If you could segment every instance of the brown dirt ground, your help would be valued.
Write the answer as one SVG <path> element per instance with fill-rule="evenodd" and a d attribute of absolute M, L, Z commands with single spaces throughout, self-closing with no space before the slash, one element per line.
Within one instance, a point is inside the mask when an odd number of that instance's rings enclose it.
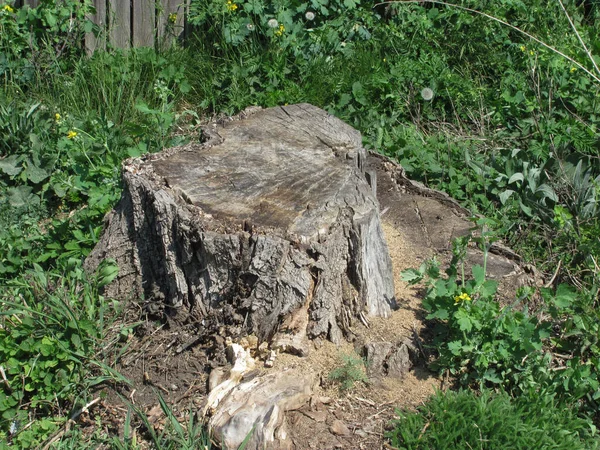
<path fill-rule="evenodd" d="M 384 435 L 395 415 L 395 409 L 413 409 L 423 403 L 436 389 L 445 387 L 437 376 L 426 369 L 429 356 L 421 344 L 420 355 L 403 379 L 382 378 L 358 385 L 348 393 L 343 393 L 327 378 L 330 372 L 341 365 L 343 355 L 355 355 L 367 343 L 384 341 L 398 344 L 408 337 L 420 344 L 429 341 L 418 291 L 402 282 L 400 272 L 405 269 L 419 267 L 424 260 L 434 255 L 444 262 L 449 261 L 449 244 L 454 237 L 467 233 L 471 225 L 466 219 L 468 213 L 444 195 L 413 184 L 400 176 L 398 167 L 383 157 L 373 156 L 368 163 L 378 172 L 377 195 L 382 211 L 382 222 L 393 264 L 398 308 L 389 319 L 371 319 L 368 328 L 358 321 L 354 326 L 355 339 L 338 347 L 327 341 L 313 342 L 314 348 L 306 358 L 283 354 L 276 358 L 274 370 L 292 368 L 300 373 L 313 372 L 317 381 L 311 402 L 303 408 L 287 414 L 287 429 L 295 449 L 373 449 L 388 448 Z M 79 425 L 93 433 L 99 422 L 106 436 L 122 436 L 128 409 L 132 405 L 147 415 L 150 422 L 157 430 L 163 429 L 166 418 L 159 406 L 158 395 L 162 396 L 180 422 L 186 424 L 188 415 L 201 409 L 207 394 L 207 379 L 211 369 L 222 362 L 210 358 L 212 342 L 198 341 L 197 324 L 160 323 L 147 316 L 135 301 L 131 303 L 108 334 L 103 360 L 130 381 L 131 385 L 116 382 L 93 407 L 90 414 L 83 414 Z M 491 254 L 488 263 L 489 276 L 498 279 L 502 291 L 510 298 L 518 286 L 529 282 L 530 277 L 509 258 Z M 341 421 L 348 429 L 348 435 L 334 434 L 331 430 L 332 421 Z M 481 252 L 469 248 L 472 263 L 481 261 Z M 139 442 L 143 442 L 143 426 L 136 427 Z"/>
<path fill-rule="evenodd" d="M 416 248 L 384 217 L 383 226 L 393 263 L 399 309 L 388 319 L 371 318 L 368 329 L 359 322 L 354 326 L 355 341 L 338 347 L 327 341 L 318 342 L 307 357 L 301 358 L 286 354 L 278 355 L 273 370 L 292 368 L 302 373 L 313 371 L 318 381 L 311 402 L 300 410 L 289 412 L 287 416 L 287 428 L 295 449 L 370 449 L 389 448 L 384 437 L 397 408 L 413 409 L 424 402 L 440 385 L 440 379 L 426 369 L 426 361 L 422 357 L 403 379 L 385 378 L 357 384 L 349 393 L 341 393 L 336 385 L 328 379 L 328 374 L 335 368 L 340 366 L 342 355 L 358 356 L 357 351 L 365 343 L 383 341 L 397 343 L 407 338 L 417 338 L 424 328 L 422 312 L 416 290 L 400 280 L 400 272 L 407 268 L 419 266 L 429 255 Z M 131 385 L 116 383 L 112 389 L 103 389 L 102 400 L 94 405 L 89 415 L 83 414 L 79 425 L 91 433 L 99 422 L 107 436 L 122 436 L 128 409 L 131 405 L 145 413 L 156 429 L 161 430 L 167 421 L 159 405 L 158 394 L 163 397 L 181 423 L 187 423 L 189 414 L 202 408 L 207 392 L 207 381 L 211 366 L 207 353 L 208 344 L 195 341 L 194 328 L 171 326 L 142 317 L 140 309 L 133 304 L 111 329 L 104 357 L 118 372 L 131 381 Z M 349 435 L 336 435 L 329 429 L 336 418 L 349 428 Z M 137 429 L 139 442 L 143 442 L 143 426 Z"/>

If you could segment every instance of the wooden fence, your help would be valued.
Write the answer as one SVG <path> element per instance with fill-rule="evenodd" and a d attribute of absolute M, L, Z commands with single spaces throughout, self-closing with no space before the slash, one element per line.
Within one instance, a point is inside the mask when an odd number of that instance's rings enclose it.
<path fill-rule="evenodd" d="M 184 37 L 187 31 L 186 19 L 189 7 L 189 0 L 92 0 L 96 12 L 89 17 L 100 29 L 100 33 L 97 37 L 94 33 L 87 34 L 85 42 L 88 53 L 92 53 L 96 48 L 105 48 L 107 42 L 115 48 L 146 47 L 152 47 L 165 45 L 176 38 Z M 33 8 L 39 5 L 40 0 L 17 0 L 18 6 L 25 4 Z"/>

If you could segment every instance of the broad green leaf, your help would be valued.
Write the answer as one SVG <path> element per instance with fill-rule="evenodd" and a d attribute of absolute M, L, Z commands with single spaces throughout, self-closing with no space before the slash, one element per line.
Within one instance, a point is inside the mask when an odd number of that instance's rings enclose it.
<path fill-rule="evenodd" d="M 499 198 L 502 204 L 504 205 L 509 198 L 513 195 L 515 191 L 508 189 L 499 194 Z"/>
<path fill-rule="evenodd" d="M 158 111 L 155 110 L 150 108 L 145 102 L 139 101 L 135 104 L 135 108 L 139 111 L 146 114 L 156 114 Z"/>
<path fill-rule="evenodd" d="M 98 274 L 97 282 L 99 287 L 103 287 L 109 284 L 118 275 L 119 271 L 119 267 L 113 262 L 111 263 L 106 263 L 101 269 Z"/>
<path fill-rule="evenodd" d="M 514 174 L 509 178 L 508 183 L 509 184 L 511 184 L 517 181 L 524 181 L 524 174 L 519 172 Z"/>
<path fill-rule="evenodd" d="M 21 163 L 21 157 L 18 155 L 11 155 L 6 158 L 0 159 L 0 171 L 11 177 L 17 175 L 21 172 L 22 168 Z"/>
<path fill-rule="evenodd" d="M 454 315 L 454 316 L 461 331 L 470 332 L 472 329 L 472 323 L 471 319 L 466 311 L 462 309 L 459 309 Z"/>
<path fill-rule="evenodd" d="M 448 343 L 448 349 L 450 350 L 453 355 L 458 356 L 461 354 L 462 350 L 462 342 L 459 340 L 455 341 L 452 341 Z"/>
<path fill-rule="evenodd" d="M 441 279 L 440 279 L 435 282 L 434 289 L 433 293 L 434 292 L 435 296 L 439 297 L 443 297 L 449 294 L 448 288 L 445 281 Z"/>
<path fill-rule="evenodd" d="M 448 319 L 449 315 L 448 310 L 444 308 L 441 308 L 431 313 L 427 316 L 427 319 L 437 319 L 444 320 Z"/>
<path fill-rule="evenodd" d="M 84 26 L 84 32 L 87 33 L 91 33 L 93 30 L 94 23 L 92 21 L 88 20 L 86 20 Z"/>
<path fill-rule="evenodd" d="M 75 347 L 76 348 L 80 348 L 81 346 L 81 339 L 79 335 L 75 334 L 74 333 L 71 337 L 71 341 Z"/>
<path fill-rule="evenodd" d="M 481 285 L 484 283 L 485 279 L 485 272 L 483 267 L 479 265 L 475 265 L 473 266 L 472 267 L 472 273 L 475 281 L 477 285 Z"/>
<path fill-rule="evenodd" d="M 554 190 L 548 185 L 544 183 L 537 187 L 535 194 L 542 193 L 543 195 L 543 199 L 547 198 L 553 201 L 553 202 L 557 202 L 558 198 Z"/>
<path fill-rule="evenodd" d="M 29 164 L 25 171 L 28 180 L 35 184 L 37 184 L 49 177 L 50 174 L 45 170 L 32 164 Z"/>
<path fill-rule="evenodd" d="M 498 281 L 494 280 L 486 280 L 482 285 L 480 289 L 480 293 L 482 297 L 491 298 L 496 294 L 498 286 Z"/>
<path fill-rule="evenodd" d="M 557 289 L 555 296 L 551 300 L 557 308 L 566 308 L 570 306 L 577 297 L 577 293 L 572 290 L 571 287 L 565 284 L 560 284 Z"/>
<path fill-rule="evenodd" d="M 410 284 L 418 283 L 418 282 L 422 280 L 423 276 L 418 270 L 412 269 L 408 269 L 401 272 L 401 279 L 406 282 Z"/>
<path fill-rule="evenodd" d="M 31 186 L 17 186 L 19 187 L 9 188 L 7 191 L 8 195 L 7 195 L 10 205 L 16 207 L 20 207 L 28 205 L 35 205 L 39 204 L 39 197 L 31 192 L 34 190 Z"/>
<path fill-rule="evenodd" d="M 56 26 L 57 22 L 55 15 L 49 10 L 46 10 L 45 18 L 47 23 L 51 28 L 55 26 Z"/>
<path fill-rule="evenodd" d="M 496 384 L 500 383 L 503 381 L 502 380 L 498 375 L 495 369 L 487 369 L 484 375 L 484 379 Z"/>
<path fill-rule="evenodd" d="M 521 201 L 519 201 L 519 204 L 521 209 L 527 216 L 532 217 L 533 217 L 533 213 L 531 208 L 527 206 Z"/>
<path fill-rule="evenodd" d="M 361 83 L 357 81 L 353 83 L 352 88 L 352 92 L 355 100 L 362 105 L 366 105 L 369 103 L 368 102 L 365 97 L 364 89 Z"/>

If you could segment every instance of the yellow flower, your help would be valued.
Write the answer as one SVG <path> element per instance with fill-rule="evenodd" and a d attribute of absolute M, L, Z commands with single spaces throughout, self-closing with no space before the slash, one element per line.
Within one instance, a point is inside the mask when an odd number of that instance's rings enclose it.
<path fill-rule="evenodd" d="M 573 73 L 577 71 L 577 68 L 575 67 L 571 67 L 570 69 L 570 73 Z"/>
<path fill-rule="evenodd" d="M 282 36 L 285 30 L 285 28 L 283 24 L 282 24 L 278 26 L 280 27 L 273 33 L 277 36 Z"/>
<path fill-rule="evenodd" d="M 70 130 L 67 134 L 67 138 L 69 139 L 73 139 L 77 136 L 77 132 L 76 132 L 72 130 Z"/>
<path fill-rule="evenodd" d="M 228 10 L 232 12 L 238 9 L 238 5 L 236 4 L 231 0 L 227 0 L 227 1 L 226 5 Z"/>
<path fill-rule="evenodd" d="M 536 53 L 532 50 L 530 50 L 529 54 L 532 56 Z"/>
<path fill-rule="evenodd" d="M 526 47 L 523 45 L 521 45 L 520 48 L 521 51 L 524 52 L 526 51 Z"/>
<path fill-rule="evenodd" d="M 466 293 L 463 293 L 458 296 L 456 296 L 454 297 L 455 305 L 461 303 L 461 302 L 470 301 L 472 300 L 470 296 Z"/>
<path fill-rule="evenodd" d="M 61 115 L 58 113 L 56 113 L 55 116 L 55 122 L 58 123 L 59 123 L 61 119 Z"/>
<path fill-rule="evenodd" d="M 168 20 L 171 24 L 175 24 L 177 20 L 177 15 L 176 13 L 172 13 L 168 15 Z"/>
<path fill-rule="evenodd" d="M 14 13 L 15 11 L 13 7 L 7 4 L 5 6 L 4 4 L 3 10 L 8 12 L 10 13 Z"/>

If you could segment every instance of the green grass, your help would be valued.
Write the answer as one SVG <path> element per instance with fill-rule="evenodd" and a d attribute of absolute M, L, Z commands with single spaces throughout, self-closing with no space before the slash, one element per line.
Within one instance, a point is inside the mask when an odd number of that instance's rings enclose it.
<path fill-rule="evenodd" d="M 592 450 L 600 447 L 600 442 L 593 426 L 590 422 L 578 418 L 575 412 L 555 406 L 551 400 L 540 398 L 530 398 L 514 399 L 503 393 L 495 394 L 489 391 L 476 394 L 470 391 L 448 392 L 439 392 L 416 412 L 399 412 L 399 417 L 394 423 L 394 429 L 388 435 L 393 446 L 399 449 L 413 450 L 446 449 L 480 449 L 491 450 L 520 449 L 525 450 L 534 449 Z"/>

